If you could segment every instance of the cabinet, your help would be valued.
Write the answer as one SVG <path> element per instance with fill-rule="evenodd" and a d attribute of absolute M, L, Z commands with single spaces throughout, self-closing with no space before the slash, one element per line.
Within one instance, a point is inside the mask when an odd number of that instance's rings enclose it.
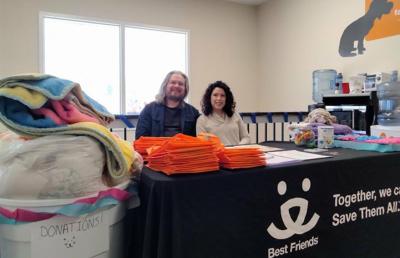
<path fill-rule="evenodd" d="M 327 110 L 337 117 L 339 123 L 346 124 L 350 126 L 355 130 L 359 130 L 364 131 L 370 136 L 370 126 L 376 124 L 376 118 L 378 111 L 378 101 L 376 91 L 371 91 L 371 92 L 356 94 L 341 94 L 327 95 L 323 96 L 323 102 L 325 105 Z"/>

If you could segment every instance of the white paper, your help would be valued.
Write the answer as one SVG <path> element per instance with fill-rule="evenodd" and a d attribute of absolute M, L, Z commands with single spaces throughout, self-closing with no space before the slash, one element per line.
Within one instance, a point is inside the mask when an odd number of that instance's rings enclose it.
<path fill-rule="evenodd" d="M 283 164 L 293 163 L 302 162 L 302 160 L 295 159 L 284 157 L 279 156 L 275 155 L 272 153 L 268 153 L 266 156 L 266 162 L 267 166 L 273 166 Z"/>
<path fill-rule="evenodd" d="M 332 156 L 320 155 L 321 154 L 308 153 L 295 150 L 288 150 L 284 151 L 277 151 L 272 153 L 273 155 L 288 158 L 298 160 L 308 160 L 324 158 L 329 158 Z"/>
<path fill-rule="evenodd" d="M 248 145 L 240 145 L 232 147 L 225 147 L 228 148 L 233 148 L 237 147 L 241 148 L 245 147 L 246 148 L 257 148 L 261 149 L 262 152 L 268 152 L 282 150 L 282 149 L 276 147 L 272 147 L 256 144 L 250 144 Z"/>
<path fill-rule="evenodd" d="M 99 212 L 76 218 L 58 216 L 41 222 L 33 223 L 31 234 L 31 258 L 83 258 L 92 257 L 109 250 L 109 223 L 104 212 Z"/>
<path fill-rule="evenodd" d="M 313 153 L 326 152 L 330 149 L 328 149 L 312 148 L 310 149 L 304 149 L 305 152 Z"/>

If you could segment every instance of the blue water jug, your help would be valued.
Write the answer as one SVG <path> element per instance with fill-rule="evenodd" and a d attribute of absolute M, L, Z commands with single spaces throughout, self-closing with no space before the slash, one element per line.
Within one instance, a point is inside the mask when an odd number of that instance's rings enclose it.
<path fill-rule="evenodd" d="M 313 95 L 313 100 L 317 103 L 322 103 L 322 97 L 325 95 L 334 94 L 335 90 L 335 85 L 337 73 L 336 70 L 330 69 L 324 69 L 322 70 L 317 70 L 313 71 L 313 92 L 312 97 Z"/>
<path fill-rule="evenodd" d="M 343 76 L 342 73 L 338 73 L 335 80 L 335 93 L 342 93 L 343 89 L 342 91 Z"/>
<path fill-rule="evenodd" d="M 379 125 L 388 126 L 400 126 L 400 81 L 390 81 L 392 82 L 387 82 L 377 85 L 377 95 L 379 102 L 379 110 L 377 118 Z"/>

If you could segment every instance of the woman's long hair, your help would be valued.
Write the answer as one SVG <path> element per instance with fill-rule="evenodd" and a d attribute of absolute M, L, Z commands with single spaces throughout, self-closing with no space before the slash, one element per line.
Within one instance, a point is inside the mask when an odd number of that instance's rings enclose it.
<path fill-rule="evenodd" d="M 201 102 L 202 110 L 203 114 L 207 116 L 211 114 L 213 110 L 211 103 L 211 96 L 214 89 L 218 87 L 224 90 L 226 97 L 225 106 L 223 107 L 223 111 L 225 112 L 228 117 L 233 117 L 232 116 L 235 111 L 236 101 L 235 103 L 233 95 L 228 85 L 221 81 L 217 81 L 215 82 L 210 84 L 207 88 L 204 94 Z"/>

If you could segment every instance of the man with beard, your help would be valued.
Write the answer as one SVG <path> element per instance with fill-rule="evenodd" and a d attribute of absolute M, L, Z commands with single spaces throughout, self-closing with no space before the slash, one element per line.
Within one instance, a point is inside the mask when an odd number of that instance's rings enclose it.
<path fill-rule="evenodd" d="M 178 133 L 188 134 L 186 135 L 196 136 L 196 121 L 199 115 L 198 110 L 184 101 L 189 91 L 189 86 L 188 77 L 183 73 L 179 71 L 170 71 L 167 75 L 161 85 L 159 93 L 156 96 L 156 100 L 146 105 L 140 114 L 136 130 L 136 139 L 142 136 L 167 137 L 173 136 Z"/>

